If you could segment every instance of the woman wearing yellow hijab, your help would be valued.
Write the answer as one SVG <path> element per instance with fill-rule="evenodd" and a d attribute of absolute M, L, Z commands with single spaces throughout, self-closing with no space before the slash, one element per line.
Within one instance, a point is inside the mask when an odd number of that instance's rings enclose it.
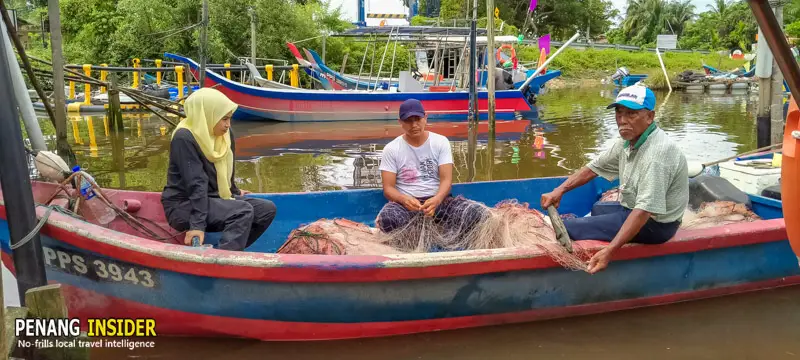
<path fill-rule="evenodd" d="M 198 237 L 202 245 L 206 232 L 224 232 L 217 248 L 229 250 L 243 250 L 257 240 L 270 225 L 276 215 L 276 207 L 271 201 L 243 196 L 249 192 L 238 189 L 234 183 L 234 158 L 235 146 L 230 130 L 231 117 L 238 106 L 219 91 L 211 88 L 202 88 L 187 98 L 184 106 L 186 117 L 178 125 L 172 136 L 167 182 L 161 198 L 167 220 L 171 227 L 179 231 L 186 231 L 184 242 L 189 246 L 193 237 Z"/>

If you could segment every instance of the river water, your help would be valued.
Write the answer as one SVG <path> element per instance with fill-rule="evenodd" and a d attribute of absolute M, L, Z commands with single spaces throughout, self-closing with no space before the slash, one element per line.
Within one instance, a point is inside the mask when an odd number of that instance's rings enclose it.
<path fill-rule="evenodd" d="M 617 135 L 613 111 L 605 109 L 615 95 L 613 87 L 584 89 L 566 89 L 553 91 L 540 99 L 537 113 L 523 114 L 518 120 L 498 121 L 495 143 L 489 141 L 486 123 L 481 123 L 475 163 L 468 163 L 467 122 L 429 122 L 428 129 L 446 136 L 451 140 L 455 161 L 454 182 L 469 181 L 470 170 L 474 171 L 474 181 L 497 180 L 566 175 L 579 168 L 611 144 Z M 241 188 L 255 192 L 284 192 L 350 189 L 380 186 L 378 163 L 382 147 L 402 132 L 398 122 L 375 122 L 288 123 L 235 122 L 233 126 L 237 149 L 236 181 Z M 166 182 L 170 133 L 159 118 L 144 114 L 124 114 L 125 136 L 112 136 L 104 116 L 74 116 L 69 119 L 69 137 L 80 165 L 91 173 L 102 187 L 148 191 L 161 191 Z M 752 95 L 703 95 L 679 93 L 658 95 L 657 122 L 680 145 L 689 160 L 709 161 L 756 148 Z"/>
<path fill-rule="evenodd" d="M 93 359 L 222 359 L 294 358 L 299 359 L 477 359 L 494 358 L 517 359 L 544 358 L 583 359 L 800 359 L 800 288 L 795 287 L 685 303 L 568 319 L 376 339 L 306 343 L 269 343 L 226 339 L 158 338 L 155 349 L 123 350 L 100 349 L 93 353 Z M 467 182 L 474 171 L 474 181 L 568 175 L 608 147 L 617 135 L 613 111 L 605 108 L 615 96 L 613 87 L 554 90 L 540 98 L 537 113 L 523 114 L 518 120 L 498 121 L 496 141 L 489 141 L 485 124 L 481 124 L 475 163 L 468 163 L 466 122 L 429 122 L 429 130 L 448 136 L 452 143 L 455 163 L 454 181 Z M 235 122 L 233 127 L 237 146 L 237 182 L 241 188 L 257 192 L 283 192 L 337 190 L 380 186 L 378 163 L 382 147 L 402 132 L 396 122 L 348 122 L 296 124 Z M 125 115 L 125 135 L 113 137 L 103 116 L 70 118 L 69 136 L 80 165 L 94 175 L 101 187 L 159 192 L 163 188 L 168 161 L 169 133 L 158 118 L 143 115 Z M 752 94 L 675 94 L 657 93 L 657 122 L 679 144 L 688 160 L 711 161 L 756 148 L 754 116 L 756 97 Z"/>

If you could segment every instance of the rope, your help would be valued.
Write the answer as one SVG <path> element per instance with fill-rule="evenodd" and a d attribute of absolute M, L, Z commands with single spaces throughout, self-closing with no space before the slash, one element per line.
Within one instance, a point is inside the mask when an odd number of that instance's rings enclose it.
<path fill-rule="evenodd" d="M 10 247 L 13 250 L 17 249 L 29 242 L 34 236 L 38 234 L 40 230 L 47 221 L 50 215 L 54 208 L 51 206 L 47 206 L 48 209 L 40 220 L 34 228 L 28 234 L 15 244 L 11 244 Z"/>

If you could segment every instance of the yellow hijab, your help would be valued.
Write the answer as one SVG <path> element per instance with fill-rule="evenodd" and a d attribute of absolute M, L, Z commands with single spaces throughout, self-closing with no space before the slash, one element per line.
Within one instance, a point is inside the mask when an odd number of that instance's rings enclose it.
<path fill-rule="evenodd" d="M 186 100 L 184 106 L 186 117 L 177 126 L 175 131 L 182 128 L 189 130 L 198 144 L 201 150 L 208 160 L 214 164 L 216 170 L 220 199 L 233 199 L 230 180 L 232 176 L 234 160 L 229 130 L 222 136 L 214 136 L 213 130 L 217 123 L 228 113 L 237 109 L 238 105 L 230 100 L 220 91 L 210 88 L 203 88 L 190 95 Z"/>

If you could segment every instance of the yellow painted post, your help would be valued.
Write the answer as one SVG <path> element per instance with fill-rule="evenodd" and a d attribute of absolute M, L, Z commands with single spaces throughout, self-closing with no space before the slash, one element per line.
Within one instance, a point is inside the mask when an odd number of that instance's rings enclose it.
<path fill-rule="evenodd" d="M 271 81 L 273 80 L 273 72 L 274 66 L 272 65 L 266 65 L 265 68 L 267 79 Z"/>
<path fill-rule="evenodd" d="M 299 68 L 298 64 L 292 64 L 292 69 L 290 73 L 290 83 L 292 87 L 299 87 L 299 72 L 298 68 Z"/>
<path fill-rule="evenodd" d="M 100 74 L 100 79 L 102 82 L 106 82 L 108 73 L 107 71 L 101 71 Z M 106 93 L 107 89 L 103 86 L 100 90 L 101 92 L 102 93 Z M 108 64 L 100 64 L 104 67 L 108 67 Z"/>
<path fill-rule="evenodd" d="M 229 81 L 231 78 L 231 72 L 228 70 L 226 70 L 226 76 Z M 230 68 L 231 66 L 231 64 L 229 63 L 225 63 L 224 66 L 226 68 Z"/>
<path fill-rule="evenodd" d="M 91 116 L 87 116 L 86 119 L 90 144 L 90 156 L 95 158 L 98 157 L 98 148 L 94 131 L 93 120 Z"/>
<path fill-rule="evenodd" d="M 80 117 L 73 117 L 69 120 L 71 120 L 73 127 L 73 134 L 75 142 L 75 144 L 83 145 L 83 141 L 80 136 L 80 132 L 78 124 L 79 120 L 80 122 Z"/>
<path fill-rule="evenodd" d="M 75 83 L 74 81 L 70 81 L 69 84 L 69 99 L 74 100 L 75 98 Z"/>
<path fill-rule="evenodd" d="M 85 98 L 83 103 L 86 105 L 91 105 L 91 85 L 87 83 L 84 86 L 84 98 Z M 91 64 L 84 64 L 83 67 L 84 72 L 86 76 L 91 76 Z"/>
<path fill-rule="evenodd" d="M 104 132 L 106 137 L 110 136 L 109 135 L 109 119 L 107 115 L 105 115 L 103 120 L 104 124 Z"/>
<path fill-rule="evenodd" d="M 176 66 L 175 69 L 177 78 L 178 94 L 178 98 L 183 98 L 184 96 L 184 70 L 183 66 Z"/>
<path fill-rule="evenodd" d="M 160 87 L 162 78 L 162 73 L 159 71 L 158 70 L 156 78 L 157 83 Z M 157 68 L 158 66 L 158 68 L 162 67 L 162 60 L 160 59 L 156 59 L 155 62 Z"/>
<path fill-rule="evenodd" d="M 133 78 L 133 82 L 132 87 L 134 88 L 138 88 L 139 86 L 139 72 L 137 71 L 132 72 Z M 135 68 L 139 68 L 140 66 L 140 59 L 134 57 L 133 62 L 133 67 Z"/>

